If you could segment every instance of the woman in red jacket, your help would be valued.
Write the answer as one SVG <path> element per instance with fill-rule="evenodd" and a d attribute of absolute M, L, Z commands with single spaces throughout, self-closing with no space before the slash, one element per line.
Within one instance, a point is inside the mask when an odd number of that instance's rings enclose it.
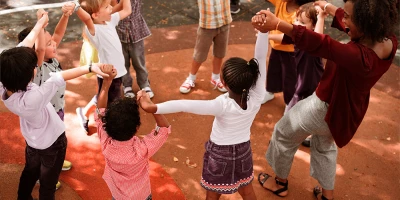
<path fill-rule="evenodd" d="M 261 11 L 252 19 L 252 23 L 255 28 L 262 32 L 273 30 L 278 30 L 291 37 L 296 46 L 312 55 L 328 59 L 319 85 L 314 94 L 295 105 L 287 114 L 283 116 L 275 126 L 269 147 L 265 157 L 277 176 L 274 180 L 270 175 L 263 173 L 259 174 L 259 181 L 262 186 L 280 196 L 287 196 L 288 183 L 287 178 L 293 161 L 294 155 L 301 143 L 308 135 L 312 135 L 311 146 L 311 176 L 318 180 L 322 190 L 316 187 L 313 192 L 318 199 L 332 199 L 336 172 L 337 146 L 344 147 L 352 138 L 363 119 L 368 107 L 371 88 L 389 68 L 395 56 L 397 48 L 397 40 L 393 33 L 397 23 L 396 0 L 345 0 L 344 8 L 338 8 L 325 1 L 316 1 L 315 4 L 334 17 L 332 26 L 347 33 L 351 39 L 346 45 L 334 40 L 327 35 L 319 34 L 300 26 L 293 25 L 280 20 L 268 10 Z"/>

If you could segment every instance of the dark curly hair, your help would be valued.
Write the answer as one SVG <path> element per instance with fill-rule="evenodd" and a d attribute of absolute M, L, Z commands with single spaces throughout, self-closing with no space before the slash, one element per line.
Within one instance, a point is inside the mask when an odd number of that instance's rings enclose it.
<path fill-rule="evenodd" d="M 104 115 L 101 119 L 103 123 L 103 128 L 111 138 L 120 141 L 126 141 L 131 139 L 136 133 L 141 124 L 140 120 L 140 116 L 139 107 L 135 99 L 129 98 L 125 98 L 114 101 L 107 108 Z"/>
<path fill-rule="evenodd" d="M 232 57 L 225 61 L 223 65 L 222 72 L 222 78 L 224 82 L 233 93 L 240 95 L 242 95 L 241 102 L 242 109 L 245 101 L 247 102 L 249 91 L 256 83 L 258 79 L 260 74 L 259 70 L 258 61 L 254 58 L 249 61 L 243 59 L 238 57 Z"/>
<path fill-rule="evenodd" d="M 360 32 L 364 34 L 364 38 L 371 40 L 373 43 L 378 42 L 382 42 L 384 39 L 393 34 L 398 22 L 398 12 L 396 8 L 396 0 L 348 0 L 344 0 L 345 4 L 348 1 L 352 2 L 354 4 L 353 9 L 353 15 L 351 21 L 356 25 Z"/>
<path fill-rule="evenodd" d="M 24 47 L 16 47 L 3 51 L 0 56 L 0 79 L 3 85 L 7 90 L 12 92 L 25 91 L 27 90 L 27 86 L 32 79 L 34 75 L 34 70 L 37 65 L 38 60 L 35 52 L 32 48 Z"/>
<path fill-rule="evenodd" d="M 294 0 L 296 4 L 300 6 L 307 3 L 313 2 L 316 0 Z"/>

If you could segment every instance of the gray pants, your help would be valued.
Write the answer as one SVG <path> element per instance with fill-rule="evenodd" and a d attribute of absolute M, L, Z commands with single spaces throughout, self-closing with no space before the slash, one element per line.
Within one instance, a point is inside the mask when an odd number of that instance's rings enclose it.
<path fill-rule="evenodd" d="M 142 40 L 136 43 L 122 43 L 123 53 L 125 60 L 125 66 L 128 72 L 128 73 L 123 76 L 122 78 L 123 86 L 126 87 L 132 87 L 132 78 L 129 72 L 129 71 L 131 64 L 131 60 L 134 69 L 136 73 L 137 84 L 141 89 L 145 87 L 150 87 L 149 81 L 148 78 L 148 73 L 145 65 L 144 46 L 144 41 Z"/>
<path fill-rule="evenodd" d="M 311 176 L 315 178 L 324 189 L 329 190 L 333 190 L 335 181 L 337 152 L 337 147 L 331 134 L 327 124 L 324 120 L 328 107 L 326 103 L 321 100 L 314 94 L 303 100 L 298 102 L 292 109 L 279 120 L 275 126 L 269 147 L 266 154 L 266 159 L 278 177 L 286 179 L 288 177 L 295 154 L 301 143 L 307 136 L 312 135 L 310 151 L 311 150 L 310 172 Z"/>

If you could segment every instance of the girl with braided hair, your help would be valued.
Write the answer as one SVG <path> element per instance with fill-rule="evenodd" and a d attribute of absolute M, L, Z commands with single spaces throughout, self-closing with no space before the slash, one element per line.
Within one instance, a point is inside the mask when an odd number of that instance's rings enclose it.
<path fill-rule="evenodd" d="M 301 143 L 308 135 L 312 135 L 310 167 L 311 176 L 318 180 L 322 190 L 318 187 L 314 188 L 314 194 L 317 199 L 333 199 L 333 194 L 336 172 L 337 146 L 341 148 L 348 144 L 355 134 L 365 115 L 368 108 L 371 89 L 375 84 L 389 68 L 396 54 L 398 42 L 394 34 L 398 17 L 395 0 L 346 0 L 343 9 L 339 8 L 325 1 L 317 1 L 313 3 L 334 17 L 332 26 L 347 33 L 351 40 L 347 44 L 343 44 L 326 35 L 320 34 L 307 29 L 303 26 L 293 25 L 280 20 L 268 10 L 261 11 L 252 19 L 253 26 L 262 32 L 278 29 L 292 39 L 296 47 L 312 55 L 328 59 L 325 69 L 315 93 L 307 98 L 299 102 L 285 115 L 276 123 L 266 155 L 266 159 L 276 175 L 275 179 L 266 173 L 259 174 L 259 180 L 263 187 L 279 196 L 286 196 L 288 192 L 288 177 L 295 153 Z"/>
<path fill-rule="evenodd" d="M 145 112 L 160 114 L 165 114 L 181 112 L 185 112 L 202 115 L 210 115 L 215 116 L 211 133 L 210 140 L 206 142 L 201 183 L 202 187 L 207 190 L 207 199 L 218 199 L 223 194 L 230 194 L 238 191 L 244 200 L 252 199 L 256 199 L 251 182 L 254 179 L 252 153 L 250 143 L 250 128 L 256 115 L 260 109 L 263 98 L 265 96 L 266 66 L 266 59 L 268 48 L 268 33 L 259 33 L 257 39 L 255 50 L 255 58 L 248 61 L 241 58 L 235 57 L 228 59 L 223 65 L 221 72 L 221 79 L 224 86 L 228 92 L 219 96 L 212 100 L 179 100 L 169 101 L 158 104 L 153 104 L 148 95 L 142 92 L 138 92 L 138 101 Z"/>

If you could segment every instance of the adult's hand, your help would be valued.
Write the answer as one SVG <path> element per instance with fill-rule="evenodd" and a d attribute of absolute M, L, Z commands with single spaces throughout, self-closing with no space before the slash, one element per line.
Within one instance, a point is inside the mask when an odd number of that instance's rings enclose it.
<path fill-rule="evenodd" d="M 265 33 L 269 31 L 274 30 L 276 29 L 278 24 L 280 21 L 281 20 L 274 15 L 269 9 L 265 10 L 262 10 L 257 13 L 252 19 L 252 23 L 253 27 L 263 33 Z"/>

